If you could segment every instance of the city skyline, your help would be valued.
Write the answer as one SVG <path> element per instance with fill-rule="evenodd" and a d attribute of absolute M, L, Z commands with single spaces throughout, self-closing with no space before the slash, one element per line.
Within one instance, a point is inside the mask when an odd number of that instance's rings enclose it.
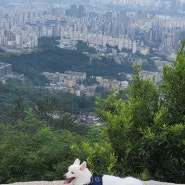
<path fill-rule="evenodd" d="M 164 14 L 162 11 L 145 11 L 145 7 L 137 10 L 132 9 L 129 3 L 141 3 L 141 0 L 116 0 L 118 1 L 106 0 L 100 2 L 103 3 L 124 3 L 129 5 L 126 8 L 120 9 L 113 7 L 106 6 L 105 9 L 100 6 L 96 9 L 91 6 L 92 3 L 100 0 L 91 0 L 87 1 L 79 0 L 70 2 L 66 1 L 56 1 L 57 3 L 48 3 L 45 1 L 28 2 L 9 0 L 7 6 L 1 6 L 0 19 L 0 47 L 21 50 L 35 48 L 38 44 L 38 39 L 43 36 L 51 37 L 52 36 L 58 36 L 61 40 L 60 46 L 65 48 L 65 44 L 70 45 L 74 43 L 73 41 L 81 40 L 90 44 L 104 47 L 108 44 L 109 45 L 118 47 L 120 51 L 125 48 L 127 49 L 131 49 L 134 54 L 138 50 L 142 53 L 146 54 L 151 51 L 163 52 L 167 54 L 173 53 L 178 49 L 180 42 L 185 36 L 185 3 L 182 1 L 167 0 L 162 2 L 161 0 L 156 1 L 150 0 L 146 0 L 142 1 L 143 5 L 149 6 L 153 3 L 160 7 L 164 3 L 168 3 L 168 12 Z M 182 5 L 181 9 L 178 9 L 179 4 Z M 87 2 L 90 4 L 83 4 L 83 2 Z M 173 4 L 177 9 L 172 8 Z M 74 2 L 79 2 L 79 4 L 74 4 Z M 1 0 L 0 3 L 6 2 Z M 60 2 L 67 2 L 69 3 L 59 3 Z"/>

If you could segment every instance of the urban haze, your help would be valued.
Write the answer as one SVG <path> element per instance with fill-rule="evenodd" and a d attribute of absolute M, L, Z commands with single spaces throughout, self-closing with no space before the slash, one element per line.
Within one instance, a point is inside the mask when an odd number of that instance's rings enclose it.
<path fill-rule="evenodd" d="M 59 37 L 59 43 L 58 47 L 67 49 L 74 50 L 78 41 L 82 41 L 86 43 L 97 51 L 96 57 L 106 56 L 113 57 L 115 62 L 119 64 L 124 60 L 128 60 L 134 63 L 135 59 L 133 54 L 138 53 L 144 56 L 153 53 L 151 60 L 155 63 L 157 69 L 156 73 L 152 72 L 143 71 L 142 77 L 156 75 L 156 82 L 161 81 L 162 69 L 163 64 L 168 64 L 175 59 L 175 55 L 181 43 L 185 36 L 185 0 L 71 0 L 36 0 L 32 1 L 26 0 L 0 0 L 0 47 L 6 51 L 15 52 L 29 52 L 38 46 L 38 39 L 42 37 Z M 46 70 L 45 76 L 56 84 L 58 81 L 52 79 L 59 79 L 61 75 L 63 80 L 64 75 L 58 73 L 54 74 L 48 74 Z M 120 82 L 115 81 L 111 82 L 109 81 L 108 85 L 103 85 L 110 87 L 120 86 Z M 12 73 L 11 65 L 7 64 L 0 64 L 3 70 L 7 65 L 8 73 Z M 121 83 L 125 89 L 130 79 L 129 73 L 126 80 Z M 137 63 L 142 66 L 143 60 L 137 57 Z M 112 47 L 111 53 L 107 53 L 107 46 Z M 102 78 L 98 77 L 96 79 L 102 82 Z M 82 76 L 86 76 L 85 71 L 83 71 Z M 92 58 L 95 56 L 88 55 Z M 76 82 L 72 86 L 76 85 Z"/>

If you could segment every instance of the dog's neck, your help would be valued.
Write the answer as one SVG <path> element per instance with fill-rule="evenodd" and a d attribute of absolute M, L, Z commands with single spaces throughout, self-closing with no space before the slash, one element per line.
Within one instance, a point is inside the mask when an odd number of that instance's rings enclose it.
<path fill-rule="evenodd" d="M 89 174 L 89 178 L 88 175 L 86 178 L 84 175 L 83 179 L 79 178 L 81 179 L 74 179 L 73 184 L 74 185 L 89 185 L 91 182 L 91 178 L 92 174 Z"/>
<path fill-rule="evenodd" d="M 87 184 L 82 184 L 85 185 L 102 185 L 102 176 L 91 176 L 91 181 Z"/>

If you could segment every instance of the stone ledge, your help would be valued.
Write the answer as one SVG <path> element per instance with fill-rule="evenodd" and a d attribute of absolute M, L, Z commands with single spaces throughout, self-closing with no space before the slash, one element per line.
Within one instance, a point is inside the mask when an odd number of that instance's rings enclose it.
<path fill-rule="evenodd" d="M 150 180 L 151 181 L 143 181 L 143 185 L 175 185 L 175 183 L 162 182 Z M 179 185 L 185 185 L 185 184 L 176 184 Z"/>
<path fill-rule="evenodd" d="M 18 182 L 10 184 L 0 184 L 1 185 L 63 185 L 63 181 L 31 181 L 29 182 Z"/>
<path fill-rule="evenodd" d="M 9 185 L 63 185 L 63 181 L 62 180 L 60 181 L 39 181 L 23 182 L 18 182 L 10 184 Z M 143 181 L 143 185 L 176 185 L 173 183 L 161 182 L 157 181 L 149 180 L 151 181 Z M 8 184 L 0 184 L 1 185 L 6 185 Z M 180 185 L 185 185 L 185 184 L 177 184 Z"/>

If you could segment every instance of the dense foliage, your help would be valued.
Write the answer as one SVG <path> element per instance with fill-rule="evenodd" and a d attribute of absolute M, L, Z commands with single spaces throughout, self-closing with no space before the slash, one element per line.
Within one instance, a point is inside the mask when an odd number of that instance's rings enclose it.
<path fill-rule="evenodd" d="M 56 46 L 58 38 L 48 38 L 44 37 L 39 39 L 39 44 L 37 49 L 30 53 L 20 54 L 4 54 L 0 55 L 0 61 L 3 62 L 12 64 L 14 72 L 20 74 L 24 74 L 26 78 L 28 78 L 34 85 L 38 86 L 45 85 L 48 81 L 42 74 L 42 72 L 58 72 L 62 73 L 68 70 L 82 72 L 86 72 L 88 77 L 97 75 L 98 76 L 110 77 L 119 78 L 118 73 L 124 72 L 128 73 L 129 72 L 133 72 L 130 62 L 126 62 L 122 64 L 117 64 L 112 60 L 104 58 L 105 59 L 97 59 L 90 63 L 90 58 L 86 55 L 82 53 L 83 48 L 80 50 L 74 50 L 62 49 Z M 78 47 L 83 45 L 80 41 Z M 86 47 L 89 49 L 91 48 Z"/>
<path fill-rule="evenodd" d="M 72 163 L 76 157 L 87 161 L 87 165 L 93 173 L 100 175 L 107 173 L 119 176 L 123 176 L 130 175 L 138 177 L 144 180 L 149 179 L 180 183 L 185 183 L 185 122 L 184 115 L 185 105 L 184 101 L 185 83 L 185 54 L 184 52 L 185 44 L 183 40 L 181 49 L 177 52 L 177 58 L 170 67 L 166 66 L 164 67 L 162 83 L 158 86 L 148 79 L 140 79 L 140 69 L 136 67 L 134 76 L 125 97 L 121 93 L 115 94 L 112 90 L 106 99 L 98 97 L 96 103 L 96 110 L 97 114 L 104 124 L 100 126 L 89 126 L 78 124 L 74 115 L 76 108 L 87 109 L 93 106 L 93 100 L 89 97 L 76 97 L 71 95 L 50 93 L 13 80 L 5 84 L 0 84 L 0 91 L 1 111 L 7 111 L 6 115 L 1 115 L 2 120 L 0 126 L 0 183 L 7 183 L 19 181 L 52 180 L 62 179 L 63 174 L 66 172 L 68 165 Z M 43 52 L 42 47 L 35 54 Z M 36 69 L 36 62 L 32 67 Z M 56 114 L 59 118 L 55 119 Z M 59 50 L 57 49 L 55 57 Z M 38 66 L 42 64 L 43 60 Z"/>
<path fill-rule="evenodd" d="M 103 131 L 103 136 L 111 145 L 117 158 L 117 162 L 115 166 L 116 171 L 118 169 L 121 174 L 139 174 L 144 178 L 151 178 L 156 180 L 180 183 L 185 183 L 185 127 L 184 112 L 185 108 L 184 99 L 184 93 L 185 55 L 184 51 L 185 41 L 183 41 L 182 46 L 177 55 L 177 59 L 173 62 L 172 66 L 164 66 L 163 81 L 159 87 L 153 84 L 153 82 L 147 79 L 140 79 L 140 70 L 136 68 L 137 75 L 134 76 L 127 95 L 128 99 L 124 100 L 115 94 L 111 94 L 105 99 L 97 99 L 97 110 L 99 117 L 103 119 L 107 123 Z"/>
<path fill-rule="evenodd" d="M 14 125 L 5 125 L 1 126 L 0 153 L 0 183 L 8 183 L 18 181 L 24 181 L 43 180 L 45 179 L 50 180 L 57 179 L 61 179 L 65 170 L 67 165 L 69 165 L 68 161 L 74 159 L 73 155 L 71 154 L 70 145 L 76 143 L 80 143 L 82 139 L 81 137 L 73 133 L 63 130 L 54 131 L 49 127 L 45 126 L 45 123 L 38 120 L 34 117 L 31 110 L 26 113 L 25 119 L 16 121 Z"/>
<path fill-rule="evenodd" d="M 90 112 L 94 110 L 94 105 L 95 97 L 88 97 L 84 96 L 78 97 L 74 95 L 57 91 L 49 91 L 43 88 L 34 88 L 30 85 L 14 79 L 8 80 L 6 84 L 0 83 L 0 123 L 11 119 L 14 120 L 21 115 L 18 112 L 22 111 L 23 112 L 29 108 L 35 110 L 36 115 L 42 119 L 46 117 L 47 112 L 51 114 L 56 111 L 61 112 L 67 112 L 75 114 L 79 114 L 79 112 L 84 113 Z"/>
<path fill-rule="evenodd" d="M 96 53 L 96 52 L 95 48 L 89 47 L 87 42 L 79 41 L 78 42 L 76 45 L 77 51 L 82 52 Z"/>

